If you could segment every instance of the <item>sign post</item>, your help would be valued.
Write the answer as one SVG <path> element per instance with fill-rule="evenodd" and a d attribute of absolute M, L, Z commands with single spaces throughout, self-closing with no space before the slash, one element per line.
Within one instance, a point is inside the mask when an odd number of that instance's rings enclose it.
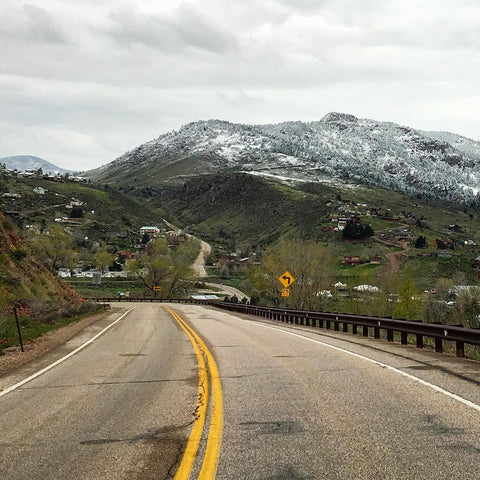
<path fill-rule="evenodd" d="M 24 352 L 24 348 L 22 339 L 20 326 L 18 316 L 17 308 L 16 305 L 13 309 L 16 322 L 17 329 L 21 351 Z"/>
<path fill-rule="evenodd" d="M 103 305 L 104 311 L 106 311 L 105 297 L 104 290 L 102 283 L 102 272 L 100 271 L 94 271 L 92 275 L 92 285 L 102 285 L 102 289 Z"/>

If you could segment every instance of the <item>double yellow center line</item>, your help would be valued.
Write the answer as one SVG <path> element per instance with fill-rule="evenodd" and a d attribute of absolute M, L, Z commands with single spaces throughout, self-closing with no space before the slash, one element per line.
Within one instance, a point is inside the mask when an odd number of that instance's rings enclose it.
<path fill-rule="evenodd" d="M 208 410 L 208 405 L 210 398 L 210 381 L 211 383 L 211 419 L 203 461 L 199 475 L 197 480 L 211 480 L 215 479 L 221 448 L 223 428 L 223 404 L 221 383 L 216 363 L 210 351 L 199 335 L 174 311 L 168 307 L 164 307 L 177 322 L 189 338 L 197 358 L 199 373 L 197 403 L 194 422 L 182 460 L 173 480 L 189 480 L 201 439 Z"/>

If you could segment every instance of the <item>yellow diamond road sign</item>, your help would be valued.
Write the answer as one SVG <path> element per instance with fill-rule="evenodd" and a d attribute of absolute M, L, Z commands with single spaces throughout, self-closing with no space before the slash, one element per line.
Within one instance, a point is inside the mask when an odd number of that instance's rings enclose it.
<path fill-rule="evenodd" d="M 288 288 L 291 284 L 295 282 L 295 279 L 292 274 L 287 271 L 285 273 L 278 278 L 282 285 L 286 288 Z"/>

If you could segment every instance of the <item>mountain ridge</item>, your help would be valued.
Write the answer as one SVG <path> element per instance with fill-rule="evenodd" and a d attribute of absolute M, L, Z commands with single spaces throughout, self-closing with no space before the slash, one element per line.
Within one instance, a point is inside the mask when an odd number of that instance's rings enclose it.
<path fill-rule="evenodd" d="M 0 158 L 0 164 L 4 164 L 7 169 L 12 170 L 37 170 L 40 168 L 46 173 L 73 173 L 73 171 L 58 166 L 42 158 L 31 155 L 15 155 Z"/>
<path fill-rule="evenodd" d="M 124 154 L 109 164 L 87 173 L 92 179 L 125 187 L 131 186 L 135 182 L 147 186 L 172 183 L 183 183 L 186 179 L 209 173 L 236 171 L 287 177 L 303 181 L 335 181 L 381 187 L 427 198 L 436 198 L 472 205 L 479 205 L 480 177 L 480 142 L 448 132 L 426 132 L 393 123 L 358 118 L 350 114 L 331 112 L 319 120 L 310 122 L 294 121 L 262 125 L 235 124 L 224 120 L 205 120 L 188 123 L 176 131 L 166 133 Z"/>

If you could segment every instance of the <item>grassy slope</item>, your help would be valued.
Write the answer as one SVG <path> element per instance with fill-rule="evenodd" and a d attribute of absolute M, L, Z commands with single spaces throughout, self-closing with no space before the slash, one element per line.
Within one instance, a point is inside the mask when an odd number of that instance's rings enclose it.
<path fill-rule="evenodd" d="M 243 174 L 220 174 L 189 181 L 183 187 L 164 189 L 161 194 L 151 200 L 152 205 L 160 206 L 175 215 L 180 223 L 203 236 L 218 246 L 228 249 L 243 242 L 265 245 L 272 243 L 281 235 L 297 235 L 333 245 L 338 265 L 336 273 L 340 280 L 353 277 L 361 281 L 373 280 L 385 270 L 385 253 L 400 251 L 399 247 L 388 246 L 373 239 L 351 242 L 343 241 L 338 233 L 324 231 L 329 224 L 325 217 L 329 213 L 338 213 L 326 204 L 334 198 L 361 203 L 367 203 L 370 207 L 389 208 L 392 215 L 401 216 L 400 222 L 392 222 L 376 217 L 362 217 L 362 221 L 372 224 L 377 234 L 382 233 L 388 234 L 403 225 L 410 230 L 414 239 L 420 235 L 426 236 L 430 246 L 424 250 L 411 249 L 401 259 L 403 269 L 400 274 L 408 274 L 416 277 L 419 288 L 430 288 L 440 276 L 450 277 L 457 271 L 464 271 L 468 283 L 476 282 L 476 270 L 472 262 L 479 252 L 476 247 L 464 247 L 463 242 L 471 238 L 480 244 L 479 214 L 475 211 L 444 203 L 420 201 L 395 192 L 359 187 L 312 184 L 285 185 L 274 181 Z M 451 260 L 431 257 L 419 257 L 420 253 L 430 253 L 436 250 L 435 238 L 443 239 L 450 238 L 458 243 Z M 355 267 L 340 266 L 340 260 L 344 255 L 362 255 L 371 259 L 379 257 L 382 263 Z M 459 224 L 463 229 L 459 232 L 453 232 L 447 228 L 449 224 Z M 405 217 L 405 213 L 413 214 L 414 219 Z"/>
<path fill-rule="evenodd" d="M 0 193 L 7 192 L 13 192 L 22 194 L 22 199 L 0 199 L 6 210 L 18 210 L 22 217 L 21 224 L 25 225 L 32 224 L 38 226 L 44 221 L 47 227 L 54 223 L 55 218 L 69 216 L 70 212 L 65 206 L 74 198 L 86 204 L 83 208 L 84 214 L 81 227 L 74 227 L 73 232 L 75 236 L 82 237 L 87 236 L 90 240 L 106 239 L 111 235 L 119 233 L 127 235 L 130 241 L 138 236 L 139 228 L 143 225 L 155 224 L 162 225 L 162 212 L 148 208 L 145 201 L 131 198 L 117 191 L 105 187 L 69 182 L 64 183 L 47 181 L 41 178 L 20 179 L 0 171 Z M 33 192 L 34 186 L 41 186 L 49 191 L 44 195 L 38 195 Z"/>

